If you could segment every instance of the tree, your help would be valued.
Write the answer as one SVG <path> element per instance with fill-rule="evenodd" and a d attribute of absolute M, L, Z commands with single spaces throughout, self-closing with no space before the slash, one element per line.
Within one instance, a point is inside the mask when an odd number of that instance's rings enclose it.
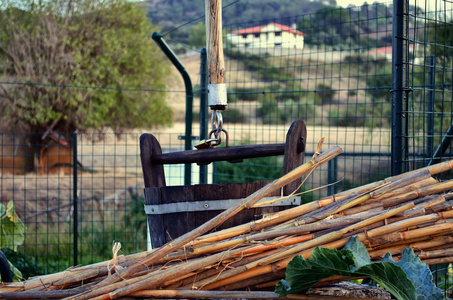
<path fill-rule="evenodd" d="M 123 0 L 81 0 L 77 1 L 53 0 L 44 1 L 32 0 L 20 0 L 1 3 L 0 11 L 0 75 L 4 81 L 15 82 L 20 84 L 0 84 L 0 95 L 1 123 L 35 132 L 44 132 L 50 129 L 69 132 L 74 130 L 101 129 L 108 126 L 118 131 L 138 127 L 152 127 L 171 124 L 172 111 L 165 103 L 165 94 L 155 90 L 165 90 L 165 77 L 169 72 L 169 65 L 151 39 L 151 35 L 155 28 L 150 24 L 143 10 Z"/>
<path fill-rule="evenodd" d="M 203 22 L 199 22 L 198 25 L 192 27 L 190 33 L 189 41 L 188 41 L 190 45 L 196 47 L 194 48 L 200 49 L 204 47 L 206 47 L 206 27 Z"/>
<path fill-rule="evenodd" d="M 368 91 L 367 89 L 367 93 L 370 94 L 374 102 L 376 102 L 379 100 L 383 100 L 387 102 L 391 102 L 391 95 L 390 91 L 392 86 L 392 73 L 386 72 L 386 68 L 382 68 L 377 70 L 374 76 L 369 75 L 366 80 Z"/>
<path fill-rule="evenodd" d="M 429 54 L 437 56 L 438 61 L 442 63 L 443 59 L 444 60 L 449 63 L 452 59 L 453 53 L 452 47 L 453 43 L 453 19 L 445 21 L 441 24 L 434 22 L 428 23 L 428 42 L 430 46 L 428 50 Z"/>

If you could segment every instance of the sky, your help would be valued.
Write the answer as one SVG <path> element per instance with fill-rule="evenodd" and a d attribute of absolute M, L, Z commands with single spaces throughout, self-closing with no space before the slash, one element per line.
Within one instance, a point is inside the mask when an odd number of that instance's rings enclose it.
<path fill-rule="evenodd" d="M 428 7 L 429 11 L 439 10 L 447 11 L 452 9 L 452 5 L 453 1 L 451 0 L 410 0 L 409 5 L 415 5 L 422 8 L 426 11 L 425 7 Z M 364 4 L 365 0 L 336 0 L 338 6 L 347 7 L 350 5 L 361 6 Z M 393 3 L 392 1 L 386 0 L 370 0 L 366 3 L 371 4 L 377 2 L 387 4 Z"/>
<path fill-rule="evenodd" d="M 347 7 L 350 5 L 358 6 L 362 6 L 363 5 L 365 1 L 363 0 L 336 0 L 338 6 Z M 370 0 L 372 1 L 367 1 L 368 4 L 371 4 L 375 2 L 384 3 L 391 3 L 387 0 L 388 1 L 382 1 Z"/>

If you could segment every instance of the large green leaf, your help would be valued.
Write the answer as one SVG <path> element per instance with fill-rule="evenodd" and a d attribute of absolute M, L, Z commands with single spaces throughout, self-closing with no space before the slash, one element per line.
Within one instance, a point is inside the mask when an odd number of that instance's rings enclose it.
<path fill-rule="evenodd" d="M 24 240 L 25 232 L 25 226 L 16 213 L 14 207 L 13 202 L 9 201 L 6 207 L 2 204 L 0 204 L 0 248 L 8 247 L 16 252 L 18 246 L 23 244 Z"/>
<path fill-rule="evenodd" d="M 389 253 L 385 254 L 387 255 L 380 261 L 388 261 L 400 267 L 404 270 L 408 277 L 414 285 L 417 291 L 417 300 L 431 300 L 442 299 L 443 295 L 440 289 L 433 284 L 433 277 L 431 272 L 429 268 L 426 264 L 422 262 L 414 252 L 412 248 L 403 249 L 402 258 L 399 262 L 395 262 Z"/>
<path fill-rule="evenodd" d="M 412 251 L 403 251 L 401 263 L 395 263 L 388 254 L 381 262 L 371 262 L 367 250 L 363 244 L 353 237 L 348 242 L 343 250 L 331 249 L 318 247 L 313 250 L 311 257 L 306 260 L 301 256 L 297 256 L 288 264 L 286 272 L 286 280 L 282 280 L 276 287 L 275 292 L 281 296 L 289 294 L 307 293 L 312 286 L 323 279 L 337 275 L 349 277 L 369 277 L 387 290 L 398 299 L 410 300 L 423 299 L 441 299 L 442 294 L 438 288 L 432 283 L 429 268 L 424 264 L 420 260 Z"/>

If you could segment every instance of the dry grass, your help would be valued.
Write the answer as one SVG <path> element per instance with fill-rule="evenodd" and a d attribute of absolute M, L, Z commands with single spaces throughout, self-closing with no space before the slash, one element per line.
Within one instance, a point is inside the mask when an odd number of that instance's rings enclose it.
<path fill-rule="evenodd" d="M 16 211 L 21 219 L 26 223 L 57 222 L 63 222 L 71 220 L 73 205 L 73 176 L 69 175 L 60 175 L 38 176 L 34 174 L 29 174 L 20 176 L 2 176 L 0 183 L 0 189 L 2 190 L 1 201 L 6 204 L 8 200 L 13 200 L 15 205 Z M 141 187 L 143 178 L 123 173 L 108 174 L 110 173 L 84 173 L 79 176 L 77 183 L 77 195 L 80 205 L 82 211 L 100 212 L 104 213 L 116 209 L 125 209 L 126 202 L 132 199 L 129 195 L 138 193 L 137 188 Z"/>

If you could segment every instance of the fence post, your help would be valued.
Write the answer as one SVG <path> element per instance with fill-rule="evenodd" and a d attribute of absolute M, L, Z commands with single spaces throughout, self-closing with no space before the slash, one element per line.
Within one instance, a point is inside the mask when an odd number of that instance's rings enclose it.
<path fill-rule="evenodd" d="M 170 48 L 163 38 L 164 37 L 160 34 L 155 31 L 152 35 L 153 40 L 157 43 L 160 48 L 180 73 L 184 81 L 186 94 L 186 102 L 185 125 L 185 134 L 184 138 L 185 142 L 185 150 L 192 150 L 192 137 L 193 107 L 193 89 L 191 80 L 189 74 L 181 62 L 176 55 Z M 184 173 L 184 185 L 191 185 L 191 164 L 185 164 Z"/>
<path fill-rule="evenodd" d="M 333 195 L 337 193 L 337 185 L 335 184 L 331 184 L 337 182 L 338 178 L 337 177 L 337 158 L 333 158 L 332 160 L 328 161 L 328 181 L 327 183 L 329 184 L 327 188 L 328 192 L 328 195 Z"/>
<path fill-rule="evenodd" d="M 429 87 L 427 96 L 428 100 L 427 105 L 427 146 L 426 153 L 427 151 L 427 156 L 430 160 L 433 158 L 434 146 L 434 106 L 435 84 L 435 55 L 430 55 L 429 58 L 428 81 L 428 87 Z"/>
<path fill-rule="evenodd" d="M 207 61 L 207 53 L 206 48 L 202 48 L 200 58 L 200 111 L 199 115 L 200 119 L 200 140 L 207 139 L 208 137 L 207 119 L 208 114 L 207 87 L 208 78 Z M 207 165 L 200 165 L 199 168 L 200 171 L 199 176 L 199 184 L 207 184 Z"/>
<path fill-rule="evenodd" d="M 76 130 L 73 134 L 73 140 L 72 138 L 73 144 L 73 264 L 74 266 L 78 264 L 78 207 L 77 188 L 78 190 L 77 183 L 77 133 Z"/>
<path fill-rule="evenodd" d="M 408 171 L 408 104 L 409 82 L 408 59 L 409 55 L 408 46 L 408 8 L 409 4 L 408 0 L 398 0 L 393 3 L 392 54 L 392 118 L 391 163 L 391 171 L 392 175 L 397 175 Z"/>

